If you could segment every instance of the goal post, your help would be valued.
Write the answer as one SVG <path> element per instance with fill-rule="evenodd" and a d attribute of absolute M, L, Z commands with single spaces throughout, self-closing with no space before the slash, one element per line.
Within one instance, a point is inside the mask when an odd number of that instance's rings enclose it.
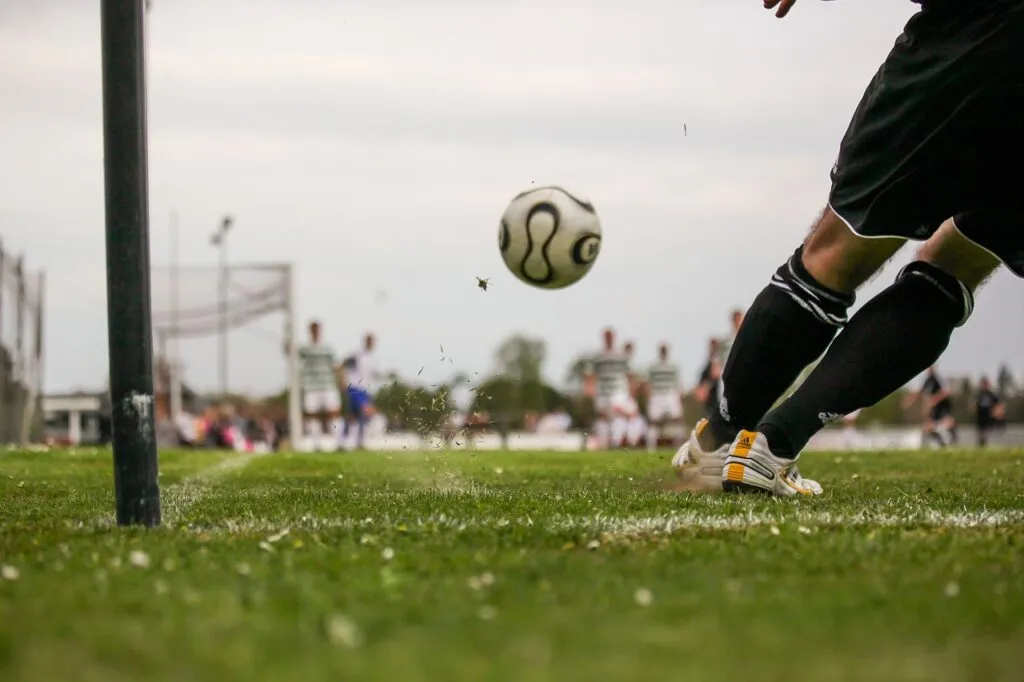
<path fill-rule="evenodd" d="M 160 387 L 167 395 L 170 419 L 176 423 L 183 411 L 182 387 L 188 356 L 184 346 L 190 340 L 216 336 L 226 342 L 225 335 L 273 317 L 281 318 L 281 333 L 275 340 L 275 354 L 283 358 L 278 385 L 287 390 L 287 420 L 290 440 L 301 434 L 301 402 L 299 391 L 298 351 L 296 339 L 295 268 L 291 263 L 237 263 L 229 265 L 174 265 L 154 266 L 151 271 L 153 329 L 169 372 L 169 386 Z"/>

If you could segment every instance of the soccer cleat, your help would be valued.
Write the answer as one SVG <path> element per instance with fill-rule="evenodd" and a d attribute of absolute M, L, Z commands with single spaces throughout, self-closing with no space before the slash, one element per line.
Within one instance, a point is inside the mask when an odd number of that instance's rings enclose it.
<path fill-rule="evenodd" d="M 808 495 L 817 495 L 822 493 L 822 488 L 818 483 L 802 477 L 797 470 L 796 459 L 789 459 L 778 457 L 771 453 L 767 440 L 763 434 L 750 431 L 740 431 L 728 452 L 722 474 L 722 489 L 728 492 L 758 492 L 781 496 Z"/>
<path fill-rule="evenodd" d="M 707 419 L 701 419 L 691 433 L 689 438 L 679 449 L 672 460 L 672 464 L 683 484 L 684 489 L 697 492 L 717 492 L 722 491 L 723 469 L 729 449 L 728 443 L 710 452 L 704 452 L 699 443 L 699 436 L 708 424 Z"/>

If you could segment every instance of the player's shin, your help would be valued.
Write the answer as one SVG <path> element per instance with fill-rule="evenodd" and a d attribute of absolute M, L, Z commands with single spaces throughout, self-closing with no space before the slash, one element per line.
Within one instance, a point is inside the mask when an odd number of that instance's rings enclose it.
<path fill-rule="evenodd" d="M 710 415 L 709 426 L 701 436 L 702 446 L 708 451 L 732 441 L 741 429 L 752 430 L 784 391 L 791 386 L 803 369 L 822 354 L 838 330 L 846 321 L 847 310 L 854 303 L 854 296 L 833 291 L 818 283 L 802 265 L 802 246 L 773 275 L 769 284 L 756 298 L 744 318 L 732 347 L 723 372 L 723 390 L 719 405 Z"/>
<path fill-rule="evenodd" d="M 954 277 L 931 265 L 919 261 L 910 264 L 901 271 L 895 283 L 866 304 L 852 319 L 814 370 L 792 396 L 765 417 L 757 429 L 766 436 L 772 453 L 780 457 L 795 457 L 814 434 L 824 426 L 857 409 L 872 405 L 907 383 L 935 362 L 947 346 L 954 329 L 965 322 L 973 308 L 973 297 L 969 289 Z"/>

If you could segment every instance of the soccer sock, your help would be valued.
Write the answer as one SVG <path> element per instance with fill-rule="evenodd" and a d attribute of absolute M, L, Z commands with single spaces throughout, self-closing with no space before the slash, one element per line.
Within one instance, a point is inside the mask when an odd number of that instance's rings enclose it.
<path fill-rule="evenodd" d="M 766 416 L 758 428 L 767 438 L 774 455 L 794 458 L 814 434 L 824 426 L 858 409 L 872 405 L 904 385 L 935 362 L 947 346 L 954 329 L 965 322 L 973 308 L 973 295 L 959 280 L 932 265 L 918 261 L 907 265 L 899 274 L 895 283 L 867 303 L 853 318 L 829 349 L 822 360 L 793 395 Z"/>
<path fill-rule="evenodd" d="M 846 322 L 848 308 L 854 303 L 854 296 L 833 291 L 818 283 L 802 264 L 802 246 L 773 274 L 770 284 L 761 291 L 746 314 L 733 344 L 723 372 L 723 393 L 718 406 L 712 410 L 709 421 L 710 442 L 704 443 L 705 449 L 712 449 L 733 440 L 740 429 L 753 429 L 784 391 L 791 386 L 803 369 L 822 354 L 836 333 Z"/>
<path fill-rule="evenodd" d="M 363 447 L 364 443 L 365 427 L 366 427 L 367 419 L 363 416 L 359 416 L 357 424 L 357 447 Z"/>
<path fill-rule="evenodd" d="M 344 420 L 339 417 L 336 417 L 331 419 L 330 425 L 331 431 L 334 436 L 337 443 L 343 445 L 345 437 Z"/>
<path fill-rule="evenodd" d="M 659 428 L 653 424 L 648 426 L 646 440 L 647 438 L 647 448 L 649 452 L 653 452 L 657 448 L 659 437 Z"/>

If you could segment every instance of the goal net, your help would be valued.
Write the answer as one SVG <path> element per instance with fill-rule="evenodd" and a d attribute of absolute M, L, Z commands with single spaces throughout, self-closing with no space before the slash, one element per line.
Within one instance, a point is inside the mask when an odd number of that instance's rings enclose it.
<path fill-rule="evenodd" d="M 31 272 L 25 268 L 23 259 L 6 252 L 0 242 L 0 443 L 26 443 L 37 438 L 41 432 L 41 415 L 39 409 L 43 363 L 43 335 L 44 305 L 43 276 L 42 272 Z"/>
<path fill-rule="evenodd" d="M 152 321 L 156 348 L 156 415 L 159 422 L 179 424 L 183 414 L 195 414 L 211 405 L 199 396 L 243 395 L 253 401 L 254 408 L 262 408 L 258 417 L 286 423 L 290 434 L 301 433 L 297 347 L 292 341 L 296 329 L 292 264 L 261 264 L 157 266 L 151 270 Z"/>

